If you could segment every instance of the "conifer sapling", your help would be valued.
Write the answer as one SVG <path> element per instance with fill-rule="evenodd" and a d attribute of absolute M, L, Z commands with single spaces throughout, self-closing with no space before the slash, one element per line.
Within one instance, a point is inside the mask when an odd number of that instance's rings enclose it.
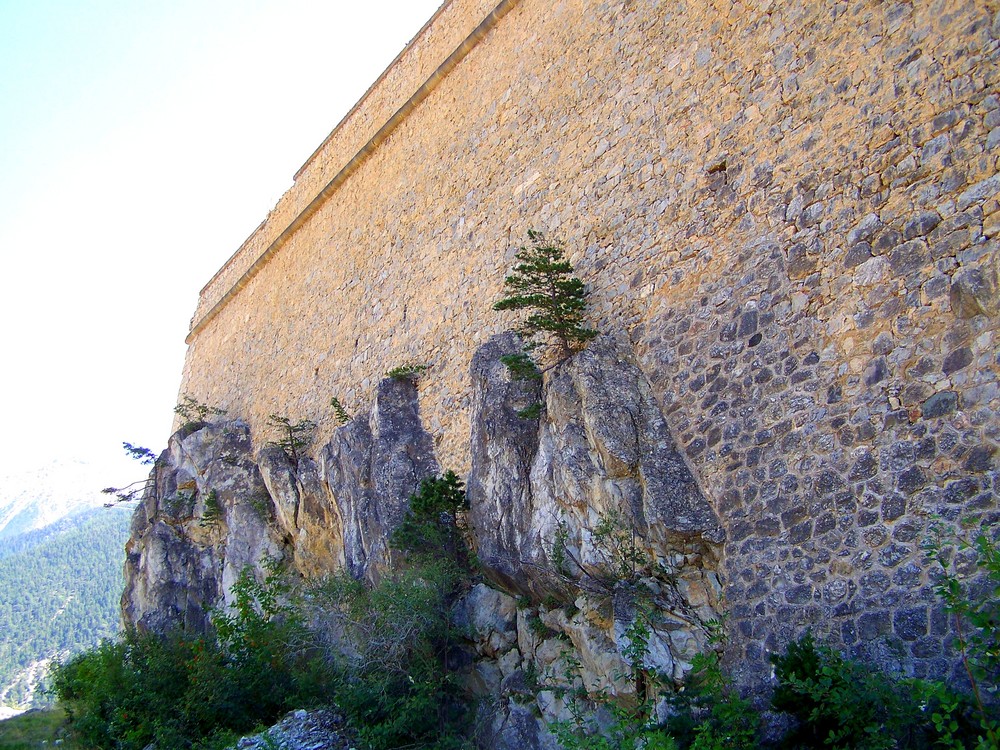
<path fill-rule="evenodd" d="M 529 353 L 544 343 L 532 339 L 539 334 L 547 334 L 557 348 L 560 361 L 583 348 L 598 332 L 583 325 L 588 293 L 582 281 L 573 275 L 573 268 L 565 258 L 562 249 L 558 244 L 546 241 L 541 231 L 529 230 L 528 235 L 531 244 L 520 248 L 515 257 L 517 261 L 512 273 L 505 280 L 505 287 L 510 294 L 494 304 L 494 310 L 529 310 L 529 314 L 516 330 L 527 342 L 522 353 L 504 356 L 500 359 L 510 370 L 515 379 L 532 379 L 540 377 L 540 371 Z"/>

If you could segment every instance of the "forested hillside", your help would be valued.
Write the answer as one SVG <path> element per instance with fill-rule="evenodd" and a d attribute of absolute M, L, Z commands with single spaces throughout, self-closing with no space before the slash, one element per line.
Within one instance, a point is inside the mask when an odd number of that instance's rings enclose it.
<path fill-rule="evenodd" d="M 87 511 L 48 528 L 0 541 L 0 705 L 17 706 L 42 705 L 48 698 L 34 688 L 46 670 L 46 659 L 86 649 L 115 634 L 119 628 L 119 601 L 123 587 L 122 570 L 130 513 L 125 507 Z"/>

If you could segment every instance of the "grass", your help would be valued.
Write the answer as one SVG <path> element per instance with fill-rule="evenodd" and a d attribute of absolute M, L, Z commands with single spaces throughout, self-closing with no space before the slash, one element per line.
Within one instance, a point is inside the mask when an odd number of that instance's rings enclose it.
<path fill-rule="evenodd" d="M 67 730 L 65 713 L 57 707 L 52 709 L 34 710 L 0 722 L 0 750 L 35 750 L 39 748 L 47 748 L 58 747 L 62 750 L 85 750 L 85 748 L 72 740 Z"/>

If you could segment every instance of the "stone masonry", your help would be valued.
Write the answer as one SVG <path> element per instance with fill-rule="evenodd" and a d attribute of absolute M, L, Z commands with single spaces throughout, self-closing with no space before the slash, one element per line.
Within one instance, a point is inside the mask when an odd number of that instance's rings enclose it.
<path fill-rule="evenodd" d="M 606 0 L 450 0 L 434 17 L 300 171 L 294 187 L 201 294 L 180 391 L 246 420 L 262 445 L 269 413 L 317 421 L 323 445 L 335 429 L 332 395 L 353 411 L 371 403 L 384 371 L 410 361 L 430 365 L 420 384 L 420 409 L 442 468 L 470 468 L 470 363 L 475 350 L 514 321 L 490 308 L 529 227 L 559 239 L 591 293 L 594 327 L 629 340 L 690 469 L 725 528 L 723 579 L 734 663 L 747 674 L 764 672 L 767 655 L 807 628 L 908 674 L 939 676 L 948 670 L 949 623 L 937 606 L 921 546 L 931 515 L 996 523 L 1000 458 L 1000 324 L 1000 1 L 817 2 Z"/>

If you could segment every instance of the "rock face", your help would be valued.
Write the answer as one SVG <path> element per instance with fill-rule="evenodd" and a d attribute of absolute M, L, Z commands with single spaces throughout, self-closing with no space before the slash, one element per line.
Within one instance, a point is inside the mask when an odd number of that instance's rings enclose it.
<path fill-rule="evenodd" d="M 467 688 L 493 706 L 491 717 L 480 722 L 482 739 L 501 747 L 543 747 L 553 744 L 544 723 L 568 717 L 565 688 L 579 683 L 591 694 L 632 695 L 644 689 L 640 669 L 682 681 L 695 654 L 707 647 L 705 622 L 719 613 L 718 549 L 723 537 L 717 519 L 675 446 L 659 407 L 627 344 L 605 336 L 533 382 L 512 381 L 498 357 L 519 350 L 518 338 L 509 333 L 490 340 L 471 364 L 475 389 L 468 519 L 469 536 L 489 583 L 479 582 L 455 605 L 454 618 L 469 634 Z M 279 446 L 265 445 L 254 454 L 247 426 L 239 421 L 195 425 L 176 434 L 151 475 L 151 484 L 134 519 L 123 608 L 126 623 L 159 632 L 175 627 L 201 632 L 209 627 L 207 612 L 223 603 L 238 573 L 247 566 L 260 572 L 270 557 L 310 579 L 341 570 L 375 583 L 394 561 L 389 542 L 422 479 L 439 473 L 431 437 L 420 422 L 416 382 L 404 377 L 382 381 L 372 408 L 338 429 L 328 443 L 295 464 Z M 518 413 L 535 404 L 542 408 L 534 417 Z"/>
<path fill-rule="evenodd" d="M 249 428 L 245 423 L 237 421 L 216 424 L 199 424 L 176 432 L 150 474 L 149 484 L 133 519 L 132 535 L 126 547 L 125 588 L 121 603 L 125 625 L 156 632 L 179 627 L 192 632 L 203 632 L 209 627 L 208 610 L 224 601 L 227 593 L 244 567 L 259 568 L 267 557 L 283 561 L 289 554 L 286 538 L 280 525 L 274 522 L 274 506 L 252 455 Z"/>
<path fill-rule="evenodd" d="M 470 516 L 480 560 L 495 581 L 525 594 L 551 594 L 535 571 L 552 568 L 551 547 L 558 534 L 562 536 L 578 581 L 608 566 L 607 554 L 594 542 L 593 531 L 603 519 L 614 519 L 635 533 L 649 553 L 660 562 L 681 551 L 696 550 L 700 553 L 723 540 L 719 523 L 674 444 L 648 383 L 625 345 L 604 336 L 547 375 L 542 419 L 522 419 L 517 412 L 541 397 L 540 388 L 511 382 L 498 357 L 518 350 L 518 343 L 512 335 L 496 337 L 478 351 L 472 365 L 473 390 L 472 469 L 469 482 Z"/>
<path fill-rule="evenodd" d="M 288 714 L 277 724 L 266 731 L 259 734 L 241 739 L 236 746 L 237 750 L 268 750 L 276 747 L 285 750 L 349 750 L 355 746 L 340 716 L 329 711 L 319 710 L 308 712 L 304 710 L 297 710 Z"/>
<path fill-rule="evenodd" d="M 174 627 L 201 633 L 209 626 L 209 610 L 225 602 L 227 593 L 244 567 L 261 571 L 266 560 L 286 561 L 303 576 L 314 577 L 346 568 L 357 577 L 374 577 L 389 561 L 388 539 L 405 514 L 408 500 L 423 478 L 438 473 L 431 439 L 419 421 L 415 384 L 408 378 L 384 380 L 373 408 L 345 425 L 321 451 L 319 459 L 301 458 L 296 466 L 280 447 L 267 444 L 254 455 L 248 425 L 239 421 L 193 425 L 176 433 L 150 476 L 150 482 L 134 518 L 126 565 L 126 589 L 122 599 L 125 624 L 160 632 Z"/>
<path fill-rule="evenodd" d="M 598 337 L 589 347 L 545 374 L 545 384 L 512 382 L 498 357 L 520 349 L 515 336 L 497 336 L 478 351 L 471 368 L 474 388 L 469 519 L 480 562 L 494 585 L 521 596 L 519 608 L 511 596 L 477 586 L 466 603 L 480 653 L 472 680 L 473 688 L 494 700 L 498 717 L 484 730 L 501 746 L 538 746 L 548 741 L 543 722 L 568 718 L 568 708 L 558 696 L 569 683 L 578 679 L 590 694 L 630 695 L 642 687 L 628 676 L 634 672 L 627 656 L 639 617 L 647 629 L 643 660 L 645 668 L 679 681 L 687 674 L 693 656 L 707 646 L 705 622 L 716 616 L 721 588 L 716 573 L 723 534 L 714 514 L 674 444 L 664 418 L 627 345 L 608 337 Z M 540 399 L 544 405 L 539 418 L 523 418 L 517 413 Z M 539 683 L 529 690 L 526 674 Z"/>
<path fill-rule="evenodd" d="M 432 437 L 424 430 L 419 418 L 416 387 L 412 378 L 387 378 L 378 387 L 375 404 L 369 413 L 359 416 L 337 431 L 328 445 L 323 449 L 321 459 L 322 474 L 339 509 L 344 525 L 343 549 L 347 568 L 356 578 L 374 574 L 389 561 L 388 539 L 405 515 L 410 495 L 417 489 L 422 479 L 437 474 L 438 468 L 434 458 Z"/>

